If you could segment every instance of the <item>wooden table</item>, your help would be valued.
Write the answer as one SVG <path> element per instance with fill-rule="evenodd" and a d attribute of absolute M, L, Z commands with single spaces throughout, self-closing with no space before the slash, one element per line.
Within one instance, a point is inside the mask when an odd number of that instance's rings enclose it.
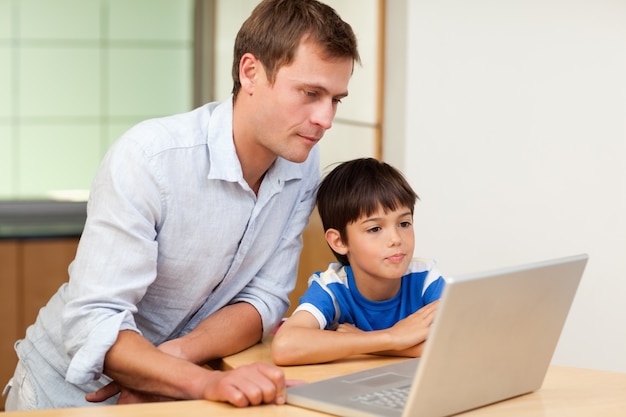
<path fill-rule="evenodd" d="M 543 386 L 539 391 L 478 409 L 459 415 L 465 417 L 522 417 L 526 416 L 557 417 L 626 417 L 626 373 L 622 373 L 555 366 L 551 366 L 545 379 Z M 164 416 L 207 417 L 256 416 L 298 417 L 321 416 L 325 414 L 287 405 L 280 406 L 268 405 L 251 408 L 236 408 L 226 404 L 197 400 L 146 404 L 47 410 L 20 412 L 19 417 L 155 417 Z M 310 382 L 404 359 L 362 355 L 326 364 L 287 367 L 283 368 L 288 379 L 302 379 Z M 225 370 L 255 361 L 271 362 L 268 340 L 238 354 L 223 359 L 218 365 Z M 9 415 L 18 415 L 14 413 L 5 413 Z"/>

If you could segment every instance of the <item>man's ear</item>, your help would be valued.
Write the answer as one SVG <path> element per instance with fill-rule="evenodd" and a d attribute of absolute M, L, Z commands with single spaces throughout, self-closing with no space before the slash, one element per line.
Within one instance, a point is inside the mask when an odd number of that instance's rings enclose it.
<path fill-rule="evenodd" d="M 341 255 L 347 255 L 348 249 L 343 240 L 338 230 L 332 228 L 328 228 L 325 233 L 325 237 L 328 244 L 331 247 L 333 251 Z"/>
<path fill-rule="evenodd" d="M 239 77 L 241 85 L 241 89 L 248 95 L 252 95 L 260 72 L 258 71 L 262 70 L 260 61 L 251 53 L 247 53 L 242 56 L 239 65 Z"/>

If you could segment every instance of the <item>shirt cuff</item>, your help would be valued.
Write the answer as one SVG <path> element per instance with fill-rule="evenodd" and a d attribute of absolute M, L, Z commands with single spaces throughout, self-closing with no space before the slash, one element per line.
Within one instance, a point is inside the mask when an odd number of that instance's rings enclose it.
<path fill-rule="evenodd" d="M 87 384 L 98 379 L 102 376 L 105 355 L 117 340 L 120 330 L 128 329 L 134 327 L 129 324 L 134 322 L 129 312 L 121 312 L 107 318 L 91 330 L 87 339 L 73 357 L 69 365 L 66 376 L 66 381 L 78 385 Z"/>

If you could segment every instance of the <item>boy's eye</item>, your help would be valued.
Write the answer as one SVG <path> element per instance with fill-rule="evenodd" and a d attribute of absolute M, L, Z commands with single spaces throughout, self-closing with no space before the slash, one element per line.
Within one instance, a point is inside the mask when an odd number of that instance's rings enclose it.
<path fill-rule="evenodd" d="M 381 230 L 381 228 L 377 226 L 375 227 L 373 227 L 367 230 L 367 231 L 371 233 L 375 233 Z"/>
<path fill-rule="evenodd" d="M 411 222 L 407 221 L 400 223 L 400 227 L 403 228 L 409 227 L 411 226 Z"/>

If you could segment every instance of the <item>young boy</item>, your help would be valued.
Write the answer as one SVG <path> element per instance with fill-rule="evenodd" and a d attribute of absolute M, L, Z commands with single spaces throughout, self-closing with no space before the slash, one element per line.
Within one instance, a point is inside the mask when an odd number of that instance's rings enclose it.
<path fill-rule="evenodd" d="M 292 316 L 278 329 L 272 344 L 272 358 L 277 365 L 294 365 L 326 362 L 357 354 L 375 353 L 388 355 L 416 357 L 421 355 L 444 285 L 444 280 L 432 261 L 413 259 L 414 243 L 413 216 L 414 206 L 418 197 L 399 171 L 387 164 L 372 158 L 363 158 L 341 163 L 324 178 L 319 187 L 316 204 L 324 227 L 326 240 L 339 263 L 331 263 L 326 271 L 313 274 L 309 280 L 309 287 Z"/>

